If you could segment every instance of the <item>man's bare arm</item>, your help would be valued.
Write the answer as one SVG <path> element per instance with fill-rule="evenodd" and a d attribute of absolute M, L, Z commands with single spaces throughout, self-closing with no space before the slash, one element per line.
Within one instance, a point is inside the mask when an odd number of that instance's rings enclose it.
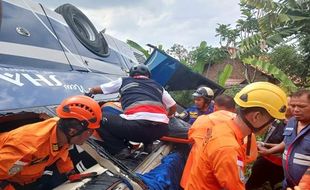
<path fill-rule="evenodd" d="M 282 141 L 281 143 L 276 145 L 269 149 L 266 148 L 262 146 L 258 146 L 259 151 L 258 152 L 262 155 L 267 155 L 281 153 L 284 151 L 285 147 L 285 143 Z"/>

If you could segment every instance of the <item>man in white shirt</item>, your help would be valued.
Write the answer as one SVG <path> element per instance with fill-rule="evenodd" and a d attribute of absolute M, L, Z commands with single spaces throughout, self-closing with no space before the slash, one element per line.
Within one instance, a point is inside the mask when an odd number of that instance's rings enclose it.
<path fill-rule="evenodd" d="M 103 113 L 103 119 L 101 127 L 98 131 L 104 142 L 104 147 L 114 155 L 127 148 L 126 142 L 130 141 L 139 142 L 143 142 L 145 146 L 151 145 L 153 141 L 158 139 L 168 133 L 168 129 L 169 117 L 173 116 L 176 110 L 176 103 L 167 91 L 159 84 L 150 78 L 150 72 L 145 65 L 138 65 L 132 67 L 130 70 L 130 77 L 124 77 L 114 81 L 112 81 L 90 89 L 89 94 L 107 94 L 119 92 L 121 96 L 120 100 L 124 113 L 119 115 L 107 113 Z"/>

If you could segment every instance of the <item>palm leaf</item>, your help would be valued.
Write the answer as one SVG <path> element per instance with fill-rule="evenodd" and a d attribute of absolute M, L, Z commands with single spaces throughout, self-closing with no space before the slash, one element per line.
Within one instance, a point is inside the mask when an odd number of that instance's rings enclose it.
<path fill-rule="evenodd" d="M 218 76 L 218 84 L 224 87 L 227 80 L 231 75 L 233 70 L 233 66 L 229 64 L 226 64 L 223 70 Z"/>
<path fill-rule="evenodd" d="M 271 11 L 275 10 L 280 6 L 279 3 L 277 3 L 272 0 L 240 0 L 240 2 L 241 4 L 245 4 L 256 8 L 259 9 L 263 9 L 267 11 Z"/>
<path fill-rule="evenodd" d="M 260 44 L 260 40 L 264 39 L 263 38 L 261 34 L 259 33 L 246 38 L 240 42 L 239 49 L 240 52 L 238 52 L 240 56 L 240 54 L 242 54 L 246 53 L 246 52 L 251 50 L 251 49 L 256 47 Z"/>
<path fill-rule="evenodd" d="M 242 60 L 244 62 L 242 63 L 248 64 L 259 69 L 260 70 L 268 74 L 273 76 L 275 78 L 280 81 L 282 86 L 284 86 L 287 90 L 291 92 L 296 90 L 297 88 L 295 85 L 287 75 L 282 71 L 274 65 L 269 62 L 260 60 L 256 58 L 246 58 Z"/>
<path fill-rule="evenodd" d="M 142 52 L 147 58 L 150 56 L 149 52 L 146 50 L 141 46 L 137 43 L 131 40 L 127 40 L 127 42 L 126 43 L 133 48 L 137 49 L 137 50 Z"/>

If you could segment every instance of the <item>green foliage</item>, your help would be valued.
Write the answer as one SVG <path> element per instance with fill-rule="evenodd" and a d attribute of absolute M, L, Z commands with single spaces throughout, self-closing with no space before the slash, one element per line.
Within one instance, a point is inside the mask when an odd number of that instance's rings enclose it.
<path fill-rule="evenodd" d="M 206 45 L 208 44 L 204 41 L 202 41 L 198 47 L 193 51 L 192 50 L 192 55 L 195 63 L 194 70 L 195 71 L 199 73 L 202 73 L 204 69 L 204 66 L 208 60 L 209 54 L 210 49 L 211 51 L 211 47 Z"/>
<path fill-rule="evenodd" d="M 243 4 L 247 4 L 251 6 L 256 7 L 258 9 L 266 8 L 264 9 L 268 10 L 275 10 L 275 8 L 279 5 L 272 0 L 251 0 L 253 1 L 245 0 L 241 0 L 239 1 Z"/>
<path fill-rule="evenodd" d="M 127 40 L 127 42 L 126 43 L 133 48 L 134 48 L 142 52 L 145 56 L 147 59 L 150 55 L 149 52 L 146 50 L 141 46 L 137 43 L 131 40 Z"/>
<path fill-rule="evenodd" d="M 305 87 L 309 88 L 310 86 L 310 53 L 310 35 L 303 35 L 299 41 L 300 43 L 301 54 L 303 57 L 303 61 L 305 66 L 308 66 L 305 69 L 304 73 L 307 73 L 305 78 L 304 79 L 304 83 L 302 85 Z"/>
<path fill-rule="evenodd" d="M 233 70 L 233 66 L 229 64 L 226 64 L 223 70 L 223 71 L 220 72 L 218 76 L 218 84 L 224 87 L 227 80 L 231 75 Z"/>
<path fill-rule="evenodd" d="M 220 38 L 220 44 L 221 46 L 226 48 L 231 47 L 235 47 L 236 45 L 236 41 L 239 35 L 239 31 L 236 29 L 231 29 L 230 24 L 224 25 L 226 24 L 218 24 L 218 28 L 216 28 L 216 33 L 218 33 L 214 36 L 219 36 Z M 222 42 L 226 42 L 225 46 L 224 44 L 223 46 Z"/>
<path fill-rule="evenodd" d="M 245 63 L 253 66 L 258 68 L 263 71 L 272 75 L 282 83 L 283 87 L 284 87 L 288 90 L 287 91 L 291 92 L 296 90 L 296 86 L 295 85 L 286 74 L 274 65 L 269 62 L 260 60 L 256 58 L 252 57 L 254 58 L 246 58 L 242 60 Z"/>
<path fill-rule="evenodd" d="M 306 84 L 307 83 L 306 78 L 309 77 L 309 64 L 306 64 L 303 59 L 303 56 L 298 53 L 296 48 L 292 46 L 288 45 L 282 45 L 273 49 L 269 56 L 270 56 L 270 63 L 274 65 L 279 68 L 291 78 L 296 84 L 300 84 L 302 86 Z"/>
<path fill-rule="evenodd" d="M 192 95 L 194 91 L 192 90 L 186 90 L 184 91 L 173 91 L 169 92 L 170 94 L 174 99 L 177 103 L 185 107 L 188 107 L 192 105 L 193 103 Z"/>
<path fill-rule="evenodd" d="M 224 94 L 228 95 L 232 97 L 234 97 L 237 93 L 238 92 L 242 89 L 242 86 L 240 85 L 233 85 L 235 86 L 231 86 L 227 88 L 226 89 L 224 93 Z"/>
<path fill-rule="evenodd" d="M 249 52 L 254 49 L 258 50 L 259 53 L 261 51 L 259 47 L 261 40 L 263 39 L 261 35 L 259 34 L 255 34 L 253 35 L 248 37 L 244 39 L 240 42 L 238 55 L 241 57 L 242 56 L 243 56 Z M 251 55 L 253 55 L 252 53 Z"/>
<path fill-rule="evenodd" d="M 284 41 L 287 37 L 292 37 L 296 39 L 300 38 L 300 35 L 309 35 L 310 31 L 310 10 L 309 12 L 310 1 L 283 0 L 282 1 L 266 0 L 241 0 L 241 2 L 247 5 L 255 7 L 259 12 L 259 20 L 258 18 L 261 34 L 266 39 L 268 44 L 272 46 Z"/>
<path fill-rule="evenodd" d="M 193 70 L 199 73 L 203 73 L 204 69 L 206 64 L 212 64 L 217 63 L 223 60 L 228 58 L 228 52 L 221 48 L 214 48 L 210 46 L 209 47 L 205 41 L 202 41 L 198 47 L 197 47 L 192 51 L 190 53 L 194 64 L 193 65 Z"/>
<path fill-rule="evenodd" d="M 215 48 L 207 45 L 206 41 L 202 41 L 199 46 L 194 48 L 190 51 L 189 51 L 183 46 L 179 44 L 174 44 L 171 48 L 167 50 L 167 53 L 177 59 L 182 63 L 193 69 L 194 71 L 199 73 L 203 73 L 206 64 L 212 64 L 217 63 L 223 60 L 228 58 L 228 52 L 221 48 Z"/>
<path fill-rule="evenodd" d="M 192 63 L 192 60 L 191 55 L 187 49 L 182 45 L 178 44 L 174 44 L 171 48 L 167 50 L 167 53 L 178 60 L 182 63 L 190 67 L 191 67 Z"/>
<path fill-rule="evenodd" d="M 236 28 L 239 33 L 238 34 L 236 45 L 237 53 L 237 58 L 244 60 L 250 60 L 255 58 L 257 61 L 250 61 L 251 65 L 263 70 L 265 72 L 273 75 L 283 83 L 282 85 L 288 88 L 296 88 L 291 79 L 300 86 L 306 87 L 310 86 L 309 66 L 310 60 L 310 13 L 309 9 L 310 5 L 310 1 L 286 0 L 276 1 L 278 0 L 241 0 L 240 5 L 242 16 L 237 22 Z M 220 45 L 223 40 L 227 40 L 227 33 L 231 30 L 230 25 L 219 24 L 219 26 L 216 30 L 218 36 L 220 36 Z M 299 42 L 299 51 L 303 54 L 298 54 L 296 50 L 282 48 L 276 47 L 280 44 L 284 44 L 293 40 Z M 275 73 L 270 64 L 275 64 L 275 66 L 282 69 L 276 71 Z M 263 62 L 258 60 L 262 58 L 265 60 L 270 60 L 270 62 Z M 245 70 L 245 76 L 248 76 L 247 70 Z M 272 54 L 267 54 L 270 50 Z M 283 79 L 284 73 L 287 74 Z M 281 74 L 277 71 L 283 71 Z"/>
<path fill-rule="evenodd" d="M 255 8 L 249 5 L 248 5 L 241 2 L 240 7 L 242 15 L 242 19 L 237 20 L 237 27 L 240 33 L 240 42 L 238 42 L 238 50 L 237 54 L 240 59 L 241 59 L 245 57 L 256 55 L 254 56 L 260 56 L 265 48 L 264 45 L 265 41 L 262 36 L 260 32 L 259 23 L 257 17 L 259 13 Z"/>

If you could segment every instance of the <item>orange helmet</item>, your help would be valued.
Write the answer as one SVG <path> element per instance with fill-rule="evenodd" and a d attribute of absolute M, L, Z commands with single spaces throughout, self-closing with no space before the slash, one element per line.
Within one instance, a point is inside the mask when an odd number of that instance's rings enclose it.
<path fill-rule="evenodd" d="M 100 123 L 102 116 L 101 108 L 97 102 L 91 98 L 83 95 L 77 95 L 68 98 L 62 101 L 60 105 L 57 107 L 56 112 L 59 118 L 72 118 L 80 120 L 78 121 L 86 122 L 87 128 L 92 129 L 96 129 L 100 127 Z"/>

